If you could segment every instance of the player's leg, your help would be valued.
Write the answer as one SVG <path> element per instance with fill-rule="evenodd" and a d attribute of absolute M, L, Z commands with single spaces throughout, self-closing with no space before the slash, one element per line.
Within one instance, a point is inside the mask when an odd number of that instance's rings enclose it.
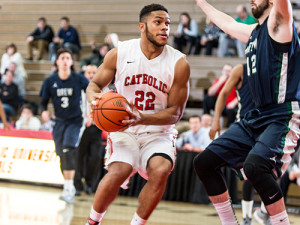
<path fill-rule="evenodd" d="M 242 211 L 243 219 L 241 224 L 244 225 L 252 224 L 252 212 L 253 206 L 254 200 L 253 202 L 254 189 L 251 183 L 247 180 L 246 179 L 243 183 L 242 192 Z"/>
<path fill-rule="evenodd" d="M 63 134 L 63 148 L 61 157 L 63 168 L 63 173 L 65 181 L 64 191 L 65 195 L 61 196 L 61 199 L 69 203 L 70 203 L 74 202 L 74 198 L 76 191 L 76 190 L 74 186 L 74 178 L 75 174 L 76 160 L 75 155 L 77 147 L 77 143 L 79 138 L 79 134 L 82 123 L 82 118 L 80 117 L 76 119 L 73 119 L 75 120 L 65 122 L 66 124 Z"/>
<path fill-rule="evenodd" d="M 143 147 L 140 152 L 140 157 L 141 165 L 139 170 L 139 174 L 147 180 L 147 182 L 141 191 L 138 199 L 139 205 L 135 214 L 131 222 L 131 225 L 140 225 L 145 224 L 153 211 L 157 205 L 160 201 L 165 191 L 166 186 L 168 177 L 174 166 L 176 157 L 175 136 L 171 134 L 158 133 L 156 134 L 147 134 L 139 136 L 139 143 L 143 145 Z"/>
<path fill-rule="evenodd" d="M 222 223 L 223 224 L 238 224 L 231 205 L 230 198 L 224 178 L 220 168 L 224 166 L 229 166 L 237 168 L 239 169 L 251 148 L 254 142 L 249 136 L 249 132 L 246 132 L 246 128 L 241 121 L 240 123 L 234 124 L 223 134 L 209 145 L 206 150 L 196 156 L 194 160 L 194 167 L 197 174 L 204 186 L 211 201 L 215 207 Z"/>
<path fill-rule="evenodd" d="M 286 119 L 277 119 L 278 122 L 271 122 L 265 130 L 260 135 L 256 143 L 247 158 L 244 165 L 244 171 L 248 179 L 252 184 L 260 196 L 271 218 L 273 224 L 289 224 L 288 216 L 285 209 L 285 206 L 282 192 L 279 185 L 276 180 L 279 177 L 284 173 L 291 159 L 290 155 L 296 147 L 299 136 L 299 122 L 297 118 L 289 117 Z"/>
<path fill-rule="evenodd" d="M 139 147 L 134 136 L 130 134 L 123 132 L 116 132 L 114 133 L 110 133 L 108 140 L 106 151 L 106 164 L 108 171 L 106 175 L 102 178 L 95 193 L 94 202 L 90 212 L 90 216 L 87 224 L 101 224 L 102 219 L 108 207 L 111 203 L 116 197 L 119 191 L 120 187 L 123 183 L 132 173 L 132 172 L 137 170 L 139 163 Z"/>

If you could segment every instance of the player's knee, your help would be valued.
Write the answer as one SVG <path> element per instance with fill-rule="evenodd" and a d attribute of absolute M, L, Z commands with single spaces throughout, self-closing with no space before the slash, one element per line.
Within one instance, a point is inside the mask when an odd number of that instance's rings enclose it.
<path fill-rule="evenodd" d="M 268 164 L 270 163 L 261 157 L 253 154 L 250 154 L 247 158 L 243 166 L 244 172 L 248 180 L 252 183 L 256 182 L 260 177 L 261 174 L 266 173 L 270 173 L 272 169 L 272 166 Z"/>
<path fill-rule="evenodd" d="M 124 181 L 127 177 L 129 177 L 133 170 L 133 168 L 130 164 L 117 162 L 112 162 L 108 167 L 108 174 L 110 181 L 119 183 L 120 182 Z"/>
<path fill-rule="evenodd" d="M 208 173 L 206 172 L 215 169 L 212 167 L 211 160 L 213 160 L 212 156 L 211 158 L 210 155 L 211 151 L 207 150 L 206 150 L 201 153 L 200 153 L 195 157 L 193 162 L 194 168 L 198 176 L 201 180 L 205 179 Z"/>
<path fill-rule="evenodd" d="M 75 148 L 71 147 L 64 147 L 62 151 L 61 158 L 60 156 L 61 162 L 61 166 L 62 170 L 75 170 L 75 166 L 76 162 L 75 157 Z"/>

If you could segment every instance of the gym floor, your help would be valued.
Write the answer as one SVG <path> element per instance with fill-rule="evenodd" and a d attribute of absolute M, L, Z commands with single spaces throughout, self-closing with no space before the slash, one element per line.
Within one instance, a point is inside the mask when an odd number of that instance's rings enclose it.
<path fill-rule="evenodd" d="M 94 195 L 86 195 L 85 193 L 80 196 L 76 197 L 74 204 L 68 204 L 58 199 L 63 189 L 55 187 L 43 186 L 39 186 L 32 184 L 27 184 L 2 181 L 0 183 L 0 225 L 7 225 L 84 225 L 87 219 L 93 200 Z M 212 225 L 221 224 L 216 212 L 212 206 L 178 202 L 162 201 L 161 202 L 151 216 L 147 225 Z M 136 208 L 137 208 L 137 199 L 129 197 L 118 197 L 109 208 L 101 225 L 129 225 Z M 289 216 L 291 224 L 300 224 L 300 215 L 291 212 Z M 241 220 L 241 209 L 235 209 L 237 219 Z M 259 224 L 254 222 L 254 225 Z"/>

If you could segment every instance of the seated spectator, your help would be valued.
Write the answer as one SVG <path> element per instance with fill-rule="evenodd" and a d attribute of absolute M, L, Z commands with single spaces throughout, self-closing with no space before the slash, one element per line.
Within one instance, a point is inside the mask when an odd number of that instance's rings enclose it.
<path fill-rule="evenodd" d="M 221 32 L 220 35 L 219 39 L 218 56 L 221 57 L 228 56 L 233 55 L 227 51 L 231 46 L 231 48 L 235 48 L 237 51 L 238 57 L 243 58 L 245 58 L 245 53 L 246 43 L 240 41 L 236 39 L 229 36 L 228 34 Z M 238 5 L 236 9 L 236 15 L 237 13 L 236 21 L 241 23 L 248 24 L 252 24 L 257 23 L 257 22 L 254 17 L 248 14 L 247 9 L 244 5 Z"/>
<path fill-rule="evenodd" d="M 46 112 L 42 114 L 42 120 L 43 122 L 40 128 L 40 130 L 51 131 L 52 133 L 55 122 L 54 119 L 50 117 L 49 111 L 46 111 Z"/>
<path fill-rule="evenodd" d="M 17 85 L 13 83 L 14 75 L 14 74 L 12 71 L 8 70 L 6 70 L 5 77 L 5 82 L 0 84 L 0 99 L 2 102 L 3 107 L 6 115 L 7 120 L 9 120 L 11 116 L 15 115 L 17 111 L 19 103 L 18 98 L 18 89 Z"/>
<path fill-rule="evenodd" d="M 6 68 L 7 70 L 11 62 L 13 62 L 16 64 L 16 68 L 15 73 L 24 78 L 24 80 L 27 76 L 27 74 L 23 64 L 23 59 L 20 53 L 18 51 L 17 53 L 17 48 L 15 44 L 12 43 L 6 47 L 6 51 L 3 55 L 1 61 L 1 68 L 0 73 L 4 75 Z"/>
<path fill-rule="evenodd" d="M 197 22 L 195 20 L 191 19 L 190 15 L 186 12 L 182 12 L 180 16 L 180 22 L 178 26 L 177 31 L 174 32 L 174 48 L 182 52 L 183 52 L 183 48 L 185 45 L 186 49 L 185 53 L 190 55 L 192 51 L 192 47 L 196 44 L 196 41 L 200 39 L 199 38 L 200 34 Z"/>
<path fill-rule="evenodd" d="M 283 195 L 285 201 L 286 201 L 288 190 L 289 187 L 291 183 L 294 183 L 300 186 L 300 152 L 299 147 L 298 149 L 294 155 L 293 155 L 291 163 L 290 163 L 286 172 L 281 178 L 280 181 L 280 185 Z"/>
<path fill-rule="evenodd" d="M 37 60 L 41 60 L 45 51 L 48 51 L 48 47 L 54 36 L 54 34 L 52 29 L 48 24 L 47 26 L 46 18 L 42 17 L 38 19 L 37 27 L 32 33 L 31 32 L 27 38 L 27 60 L 33 60 L 33 50 L 35 47 L 38 51 L 37 58 Z"/>
<path fill-rule="evenodd" d="M 77 31 L 74 27 L 70 25 L 70 21 L 68 17 L 62 17 L 60 21 L 60 27 L 61 27 L 58 32 L 56 37 L 53 38 L 53 43 L 52 41 L 49 45 L 49 58 L 52 63 L 54 63 L 56 59 L 56 52 L 59 48 L 63 47 L 65 48 L 74 54 L 76 54 L 80 53 L 81 47 L 79 36 Z"/>
<path fill-rule="evenodd" d="M 108 33 L 104 39 L 104 43 L 109 45 L 109 47 L 110 49 L 118 47 L 119 38 L 117 34 L 115 33 L 109 33 L 109 35 Z"/>
<path fill-rule="evenodd" d="M 32 106 L 29 104 L 24 104 L 22 107 L 20 118 L 16 121 L 16 129 L 35 130 L 39 130 L 41 125 L 41 124 L 40 120 L 36 117 L 34 116 Z"/>
<path fill-rule="evenodd" d="M 8 67 L 7 70 L 11 70 L 9 71 L 13 72 L 14 76 L 13 82 L 17 85 L 18 89 L 18 99 L 20 104 L 22 104 L 24 99 L 24 96 L 26 92 L 25 85 L 25 77 L 24 77 L 17 73 L 17 66 L 15 62 L 11 62 Z M 2 81 L 3 84 L 5 81 L 5 76 L 3 76 Z"/>
<path fill-rule="evenodd" d="M 9 129 L 10 129 L 6 119 L 5 110 L 4 112 L 3 106 L 1 100 L 0 101 L 0 119 L 2 123 L 2 127 L 0 128 Z"/>
<path fill-rule="evenodd" d="M 210 111 L 214 109 L 216 102 L 218 96 L 224 86 L 230 75 L 231 74 L 232 66 L 226 63 L 223 67 L 221 76 L 215 80 L 215 81 L 212 85 L 208 90 L 208 94 L 204 97 L 203 103 L 203 106 L 204 114 L 210 114 Z M 233 89 L 229 95 L 226 101 L 226 106 L 222 114 L 226 116 L 227 118 L 227 125 L 225 126 L 229 127 L 235 120 L 237 109 L 238 102 L 235 89 Z"/>
<path fill-rule="evenodd" d="M 102 64 L 104 57 L 107 53 L 109 50 L 109 45 L 107 44 L 102 44 L 99 49 L 100 50 L 94 50 L 92 51 L 92 55 L 82 60 L 80 63 L 81 70 L 84 71 L 86 70 L 87 65 L 96 65 L 98 67 Z"/>
<path fill-rule="evenodd" d="M 220 29 L 208 18 L 206 20 L 205 30 L 204 28 L 204 33 L 201 38 L 200 45 L 206 48 L 205 53 L 205 55 L 212 55 L 212 49 L 218 47 L 218 42 Z"/>
<path fill-rule="evenodd" d="M 204 150 L 201 145 L 202 131 L 200 131 L 201 129 L 201 119 L 199 116 L 195 115 L 194 115 L 189 118 L 189 124 L 190 130 L 187 131 L 181 134 L 181 136 L 177 139 L 176 144 L 177 149 L 181 151 L 191 151 L 200 152 Z"/>

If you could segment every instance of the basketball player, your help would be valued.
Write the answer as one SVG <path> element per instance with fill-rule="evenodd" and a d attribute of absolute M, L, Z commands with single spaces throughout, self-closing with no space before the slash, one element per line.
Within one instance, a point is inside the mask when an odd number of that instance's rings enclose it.
<path fill-rule="evenodd" d="M 248 84 L 247 65 L 245 64 L 239 64 L 234 67 L 228 80 L 219 95 L 216 102 L 215 109 L 214 120 L 209 133 L 210 137 L 213 141 L 217 132 L 220 136 L 220 117 L 225 106 L 226 100 L 228 96 L 231 92 L 234 87 L 236 90 L 239 103 L 238 106 L 237 121 L 239 121 L 244 117 L 247 112 L 255 108 L 254 102 L 252 100 Z M 254 190 L 252 185 L 247 179 L 243 183 L 243 188 L 242 195 L 243 193 L 242 205 L 242 209 L 243 219 L 241 225 L 252 225 L 252 218 L 253 200 Z"/>
<path fill-rule="evenodd" d="M 250 0 L 253 15 L 258 20 L 258 24 L 248 25 L 239 23 L 229 16 L 219 11 L 204 0 L 197 0 L 198 5 L 217 26 L 230 35 L 244 42 L 248 42 L 246 50 L 248 82 L 252 98 L 255 104 L 256 109 L 249 111 L 241 121 L 236 123 L 208 146 L 206 150 L 195 157 L 194 164 L 196 172 L 206 188 L 208 194 L 218 213 L 223 224 L 238 224 L 230 203 L 228 191 L 220 173 L 220 166 L 230 166 L 236 169 L 242 168 L 242 172 L 252 184 L 260 196 L 271 218 L 272 224 L 289 224 L 289 220 L 286 212 L 281 190 L 275 179 L 283 174 L 291 160 L 290 154 L 294 153 L 299 137 L 299 118 L 300 114 L 299 105 L 300 96 L 297 92 L 299 81 L 299 62 L 297 66 L 295 61 L 299 59 L 299 41 L 293 20 L 291 4 L 289 0 Z"/>
<path fill-rule="evenodd" d="M 167 45 L 170 20 L 167 9 L 160 4 L 150 4 L 141 9 L 139 27 L 142 38 L 120 42 L 117 48 L 113 49 L 105 56 L 104 63 L 100 66 L 96 75 L 89 85 L 87 92 L 87 97 L 90 103 L 94 102 L 96 98 L 101 98 L 101 91 L 115 78 L 116 91 L 132 103 L 133 110 L 129 111 L 131 118 L 122 122 L 129 127 L 122 132 L 109 133 L 107 151 L 108 157 L 106 161 L 108 172 L 100 182 L 96 192 L 94 201 L 87 224 L 100 224 L 103 217 L 109 205 L 117 196 L 120 186 L 133 174 L 137 172 L 143 177 L 148 180 L 141 192 L 138 199 L 139 204 L 130 225 L 137 225 L 146 224 L 149 217 L 161 199 L 165 190 L 167 179 L 174 166 L 175 160 L 175 138 L 177 133 L 174 129 L 174 125 L 182 116 L 188 96 L 188 92 L 190 68 L 183 54 Z"/>
<path fill-rule="evenodd" d="M 58 69 L 58 71 L 44 80 L 40 94 L 41 98 L 41 105 L 42 117 L 48 115 L 47 108 L 50 97 L 54 108 L 55 118 L 55 124 L 52 132 L 57 154 L 60 158 L 61 168 L 64 178 L 64 188 L 60 199 L 69 203 L 74 203 L 75 188 L 73 182 L 75 171 L 75 150 L 83 120 L 80 106 L 81 96 L 81 90 L 85 90 L 88 84 L 88 80 L 83 76 L 71 70 L 73 63 L 71 52 L 65 49 L 59 49 L 57 53 L 57 58 L 56 62 Z"/>

